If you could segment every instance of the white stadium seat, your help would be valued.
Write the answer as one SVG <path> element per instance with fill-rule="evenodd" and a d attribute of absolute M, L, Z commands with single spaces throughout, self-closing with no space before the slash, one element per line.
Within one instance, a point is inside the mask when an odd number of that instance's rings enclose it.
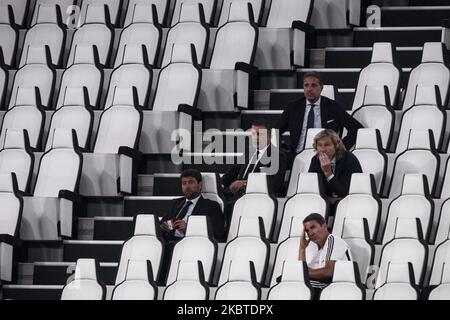
<path fill-rule="evenodd" d="M 271 287 L 268 294 L 268 300 L 312 300 L 312 289 L 309 283 L 308 268 L 305 261 L 284 261 L 280 282 Z"/>
<path fill-rule="evenodd" d="M 19 238 L 19 231 L 23 206 L 23 199 L 19 196 L 16 175 L 13 173 L 0 173 L 0 201 L 2 205 L 2 213 L 0 217 L 0 281 L 6 281 L 11 282 L 13 273 L 13 248 L 21 245 Z"/>
<path fill-rule="evenodd" d="M 135 223 L 133 236 L 123 244 L 120 260 L 115 283 L 117 285 L 126 280 L 126 276 L 129 260 L 136 261 L 151 261 L 152 271 L 154 279 L 150 280 L 156 281 L 158 280 L 161 272 L 160 268 L 164 247 L 161 239 L 159 235 L 159 227 L 157 224 L 157 218 L 153 215 L 148 215 L 140 214 L 135 217 Z"/>
<path fill-rule="evenodd" d="M 18 30 L 13 26 L 14 21 L 13 12 L 11 6 L 6 6 L 0 1 L 0 49 L 2 50 L 3 54 L 4 61 L 7 66 L 11 67 L 15 65 L 17 45 L 18 45 Z"/>
<path fill-rule="evenodd" d="M 268 190 L 267 177 L 266 173 L 250 173 L 247 182 L 246 193 L 235 202 L 232 215 L 227 238 L 228 243 L 238 235 L 239 224 L 242 218 L 254 218 L 261 217 L 264 224 L 265 238 L 270 239 L 273 231 L 275 220 L 275 216 L 277 209 L 277 203 L 274 198 L 269 195 Z"/>
<path fill-rule="evenodd" d="M 239 260 L 231 260 L 227 269 L 228 273 L 226 279 L 226 281 L 220 284 L 216 292 L 215 300 L 259 300 L 261 296 L 260 288 L 257 283 L 255 268 L 253 261 Z"/>
<path fill-rule="evenodd" d="M 214 15 L 216 11 L 218 4 L 218 0 L 176 0 L 174 8 L 174 11 L 171 26 L 173 26 L 180 21 L 180 12 L 182 6 L 191 5 L 197 5 L 195 6 L 201 5 L 203 9 L 204 15 L 206 22 L 209 26 L 214 25 Z"/>
<path fill-rule="evenodd" d="M 61 300 L 105 300 L 106 294 L 106 288 L 104 284 L 100 282 L 98 278 L 99 264 L 95 259 L 78 259 L 76 264 L 75 275 L 74 279 L 68 284 L 64 286 L 61 297 Z"/>
<path fill-rule="evenodd" d="M 393 47 L 391 43 L 385 42 L 376 42 L 373 46 L 371 62 L 368 66 L 361 70 L 356 90 L 352 108 L 352 112 L 368 102 L 365 98 L 367 94 L 367 87 L 373 86 L 378 87 L 387 88 L 389 101 L 391 105 L 395 105 L 398 96 L 400 81 L 400 71 L 394 63 L 394 51 L 396 51 L 395 47 Z"/>
<path fill-rule="evenodd" d="M 136 179 L 136 173 L 134 169 L 135 161 L 141 157 L 138 149 L 138 145 L 142 128 L 142 111 L 136 106 L 137 102 L 137 93 L 135 88 L 116 88 L 112 106 L 102 112 L 92 153 L 83 153 L 84 157 L 82 175 L 80 183 L 80 194 L 92 196 L 117 196 L 123 193 L 132 193 L 135 187 Z"/>
<path fill-rule="evenodd" d="M 0 151 L 0 173 L 7 173 L 14 172 L 17 179 L 18 189 L 23 192 L 29 192 L 34 162 L 34 154 L 31 152 L 29 142 L 27 131 L 22 129 L 7 129 L 5 135 L 5 140 L 3 148 Z"/>
<path fill-rule="evenodd" d="M 129 260 L 128 262 L 125 279 L 124 281 L 115 286 L 112 295 L 112 300 L 155 300 L 157 296 L 157 288 L 153 279 L 152 265 L 150 261 L 140 260 Z"/>
<path fill-rule="evenodd" d="M 439 87 L 440 99 L 443 105 L 446 105 L 448 98 L 448 90 L 450 82 L 450 71 L 446 65 L 448 60 L 448 52 L 445 44 L 438 42 L 426 42 L 423 47 L 423 52 L 421 64 L 412 70 L 409 79 L 403 104 L 403 111 L 411 108 L 414 104 L 416 93 L 416 88 L 419 86 L 429 86 L 433 87 L 435 86 Z"/>
<path fill-rule="evenodd" d="M 387 162 L 387 157 L 381 146 L 381 139 L 379 130 L 372 128 L 366 128 L 358 130 L 355 148 L 352 152 L 357 158 L 361 165 L 363 173 L 372 174 L 374 178 L 376 187 L 376 193 L 382 194 L 384 188 L 384 184 L 386 176 Z"/>
<path fill-rule="evenodd" d="M 411 262 L 392 262 L 388 264 L 388 272 L 384 284 L 375 291 L 373 298 L 373 300 L 419 300 L 419 292 L 417 287 L 415 284 L 413 267 Z"/>
<path fill-rule="evenodd" d="M 352 261 L 336 261 L 334 265 L 334 269 L 332 281 L 328 286 L 323 289 L 320 295 L 320 300 L 365 300 L 365 290 L 362 285 L 360 280 L 360 276 L 357 263 Z"/>
<path fill-rule="evenodd" d="M 168 270 L 167 284 L 171 284 L 175 281 L 178 267 L 180 261 L 201 261 L 203 270 L 205 281 L 212 284 L 213 274 L 215 268 L 217 255 L 217 242 L 214 241 L 211 236 L 212 232 L 212 227 L 209 225 L 208 216 L 193 216 L 189 216 L 187 226 L 185 237 L 176 243 L 172 254 L 170 266 Z"/>
<path fill-rule="evenodd" d="M 163 300 L 208 300 L 209 296 L 209 289 L 205 282 L 202 264 L 201 261 L 191 261 L 179 260 L 177 266 L 177 274 L 174 282 L 168 284 L 164 293 Z"/>
<path fill-rule="evenodd" d="M 78 194 L 78 189 L 82 164 L 82 156 L 78 149 L 76 135 L 75 131 L 70 129 L 56 128 L 53 136 L 52 147 L 49 151 L 45 152 L 40 161 L 38 174 L 36 180 L 32 196 L 24 196 L 24 208 L 20 233 L 23 240 L 60 240 L 61 236 L 72 237 L 72 230 L 73 214 L 81 200 Z"/>

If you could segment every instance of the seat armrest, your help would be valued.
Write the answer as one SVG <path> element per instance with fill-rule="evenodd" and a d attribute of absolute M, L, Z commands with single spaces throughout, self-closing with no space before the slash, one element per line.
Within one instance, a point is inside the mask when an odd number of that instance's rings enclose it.
<path fill-rule="evenodd" d="M 68 190 L 60 190 L 58 196 L 58 198 L 62 198 L 70 201 L 75 202 L 81 203 L 82 201 L 82 197 L 78 194 Z"/>
<path fill-rule="evenodd" d="M 180 104 L 177 111 L 180 113 L 184 113 L 192 116 L 194 119 L 199 120 L 202 118 L 202 111 L 199 109 L 191 106 L 187 104 Z"/>
<path fill-rule="evenodd" d="M 235 65 L 235 70 L 240 71 L 242 71 L 255 76 L 258 74 L 258 68 L 246 63 L 242 62 L 237 62 Z"/>
<path fill-rule="evenodd" d="M 292 28 L 295 29 L 302 31 L 309 34 L 313 34 L 315 33 L 315 29 L 314 26 L 311 25 L 299 20 L 296 20 L 292 22 Z"/>
<path fill-rule="evenodd" d="M 20 238 L 6 234 L 0 234 L 0 243 L 5 243 L 10 245 L 14 247 L 21 247 L 23 243 L 23 242 Z"/>
<path fill-rule="evenodd" d="M 135 149 L 128 147 L 124 146 L 120 146 L 122 147 L 119 147 L 118 154 L 127 156 L 133 159 L 140 160 L 141 160 L 142 156 L 142 153 L 139 151 Z"/>

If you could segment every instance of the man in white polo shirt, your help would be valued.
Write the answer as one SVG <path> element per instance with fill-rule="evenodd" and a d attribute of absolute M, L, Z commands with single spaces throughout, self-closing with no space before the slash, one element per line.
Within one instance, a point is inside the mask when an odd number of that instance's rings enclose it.
<path fill-rule="evenodd" d="M 303 221 L 304 230 L 301 237 L 299 252 L 299 260 L 307 262 L 310 282 L 314 290 L 314 298 L 318 300 L 321 290 L 327 286 L 331 281 L 333 276 L 335 260 L 352 260 L 350 249 L 346 242 L 340 238 L 329 233 L 324 217 L 317 213 L 312 213 L 306 217 Z M 312 251 L 306 250 L 311 241 L 316 245 L 318 250 L 311 254 L 306 254 Z"/>

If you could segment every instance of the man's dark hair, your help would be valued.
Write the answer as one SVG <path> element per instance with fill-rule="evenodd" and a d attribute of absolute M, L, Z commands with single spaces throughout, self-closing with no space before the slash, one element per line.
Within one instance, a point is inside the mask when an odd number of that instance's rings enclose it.
<path fill-rule="evenodd" d="M 269 125 L 267 120 L 263 118 L 257 118 L 253 120 L 251 124 L 253 126 L 261 127 L 265 127 L 270 134 L 271 129 L 272 129 L 270 125 Z"/>
<path fill-rule="evenodd" d="M 186 169 L 188 170 L 184 170 L 181 174 L 181 178 L 192 177 L 195 179 L 196 179 L 197 183 L 201 182 L 202 181 L 202 177 L 201 172 L 195 169 Z"/>
<path fill-rule="evenodd" d="M 308 71 L 310 72 L 306 72 L 303 76 L 303 81 L 308 77 L 313 77 L 318 79 L 319 81 L 319 83 L 322 87 L 323 85 L 322 77 L 320 73 L 316 71 Z"/>
<path fill-rule="evenodd" d="M 326 223 L 326 222 L 323 216 L 317 213 L 311 213 L 313 214 L 309 214 L 303 221 L 303 223 L 310 222 L 310 221 L 314 221 L 318 222 L 321 226 Z"/>

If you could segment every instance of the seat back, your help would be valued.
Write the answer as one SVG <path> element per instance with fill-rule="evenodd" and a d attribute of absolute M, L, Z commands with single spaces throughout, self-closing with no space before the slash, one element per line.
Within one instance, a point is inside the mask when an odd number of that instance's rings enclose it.
<path fill-rule="evenodd" d="M 397 225 L 395 233 L 395 238 L 383 246 L 379 267 L 379 270 L 376 284 L 376 288 L 379 288 L 384 282 L 385 284 L 389 271 L 389 264 L 396 263 L 411 263 L 414 271 L 415 284 L 419 285 L 422 283 L 428 255 L 428 248 L 423 243 L 423 239 L 420 221 L 417 219 L 411 219 L 399 218 L 397 221 Z"/>
<path fill-rule="evenodd" d="M 420 174 L 424 174 L 427 179 L 431 194 L 434 194 L 435 184 L 439 167 L 439 157 L 435 152 L 432 134 L 431 131 L 425 130 L 411 130 L 408 146 L 409 149 L 398 155 L 395 161 L 393 174 L 390 185 L 389 198 L 394 198 L 400 194 L 404 175 L 409 173 Z"/>
<path fill-rule="evenodd" d="M 159 24 L 163 24 L 166 19 L 168 15 L 169 8 L 170 2 L 165 0 L 129 0 L 128 7 L 125 19 L 125 27 L 135 22 L 133 20 L 137 14 L 141 16 L 142 10 L 150 10 L 154 5 L 158 19 L 154 20 Z"/>
<path fill-rule="evenodd" d="M 371 239 L 375 239 L 377 234 L 379 221 L 381 214 L 381 203 L 379 199 L 376 195 L 375 183 L 372 175 L 364 173 L 354 173 L 351 178 L 349 191 L 349 195 L 340 201 L 337 206 L 333 228 L 333 233 L 338 234 L 343 234 L 344 224 L 346 219 L 362 218 L 367 220 Z M 361 208 L 364 208 L 364 212 L 361 212 Z"/>
<path fill-rule="evenodd" d="M 376 193 L 381 194 L 383 191 L 384 183 L 386 175 L 387 163 L 387 157 L 383 150 L 382 150 L 380 133 L 378 129 L 370 128 L 358 130 L 357 138 L 355 148 L 352 152 L 358 159 L 364 173 L 373 175 L 376 187 Z"/>
<path fill-rule="evenodd" d="M 80 88 L 86 87 L 88 92 L 90 104 L 94 107 L 98 107 L 100 103 L 100 93 L 103 83 L 103 71 L 100 67 L 98 53 L 96 45 L 77 45 L 74 49 L 74 54 L 68 62 L 68 67 L 63 73 L 56 107 L 57 109 L 64 105 L 65 94 L 67 89 L 71 87 Z"/>
<path fill-rule="evenodd" d="M 255 23 L 259 24 L 261 23 L 265 2 L 264 0 L 224 0 L 222 5 L 222 9 L 220 14 L 219 23 L 219 27 L 225 24 L 228 20 L 230 12 L 230 8 L 232 3 L 250 3 L 252 8 L 253 15 Z"/>
<path fill-rule="evenodd" d="M 237 200 L 234 206 L 227 239 L 228 242 L 235 238 L 238 233 L 239 225 L 241 218 L 256 218 L 261 217 L 264 224 L 264 230 L 266 230 L 264 237 L 266 238 L 270 238 L 272 234 L 275 220 L 275 216 L 277 208 L 277 202 L 268 194 L 267 173 L 250 173 L 247 184 L 246 194 Z"/>
<path fill-rule="evenodd" d="M 15 23 L 20 26 L 25 26 L 26 22 L 26 18 L 27 10 L 29 7 L 29 0 L 1 0 L 0 4 L 4 6 L 11 6 L 12 12 L 12 16 L 14 20 Z"/>
<path fill-rule="evenodd" d="M 142 128 L 142 111 L 136 107 L 137 95 L 136 90 L 131 88 L 116 88 L 112 106 L 104 111 L 101 116 L 94 148 L 94 153 L 108 153 L 117 154 L 120 147 L 124 146 L 132 148 L 137 148 Z"/>
<path fill-rule="evenodd" d="M 313 148 L 313 144 L 314 138 L 316 134 L 323 130 L 322 128 L 310 128 L 307 132 L 304 150 L 297 155 L 294 160 L 289 183 L 287 194 L 288 197 L 293 195 L 296 193 L 298 182 L 298 178 L 300 173 L 308 172 L 310 165 L 312 159 L 316 152 Z"/>
<path fill-rule="evenodd" d="M 428 297 L 428 300 L 449 300 L 450 298 L 450 262 L 449 264 L 448 262 L 443 264 L 440 283 L 436 288 L 432 289 Z"/>
<path fill-rule="evenodd" d="M 8 81 L 8 77 L 7 72 L 4 66 L 3 56 L 2 49 L 2 45 L 0 42 L 0 108 L 2 108 L 3 110 L 6 101 L 6 97 Z M 0 34 L 1 32 L 1 24 L 0 26 Z"/>
<path fill-rule="evenodd" d="M 312 296 L 312 290 L 309 283 L 309 277 L 306 262 L 296 260 L 298 261 L 284 261 L 280 282 L 271 287 L 268 294 L 268 300 L 311 300 Z"/>
<path fill-rule="evenodd" d="M 403 218 L 412 219 L 419 218 L 424 235 L 424 239 L 428 239 L 433 217 L 434 206 L 429 194 L 427 181 L 425 176 L 420 174 L 406 174 L 404 177 L 402 191 L 401 195 L 391 202 L 388 210 L 387 221 L 386 220 L 383 239 L 383 243 L 386 243 L 394 238 L 396 227 L 398 220 Z"/>
<path fill-rule="evenodd" d="M 66 87 L 65 90 L 63 106 L 55 111 L 52 116 L 50 124 L 49 133 L 45 150 L 48 151 L 51 149 L 51 143 L 53 140 L 53 134 L 56 128 L 63 128 L 75 130 L 79 146 L 85 150 L 89 148 L 90 139 L 93 123 L 94 116 L 89 104 L 89 96 L 88 89 L 85 87 L 80 88 L 72 87 Z"/>
<path fill-rule="evenodd" d="M 418 292 L 415 285 L 414 276 L 413 265 L 409 262 L 391 262 L 388 267 L 388 271 L 386 279 L 384 285 L 383 285 L 375 291 L 373 298 L 375 300 L 418 300 Z"/>
<path fill-rule="evenodd" d="M 52 148 L 43 155 L 40 162 L 38 173 L 33 194 L 37 197 L 58 197 L 60 190 L 68 190 L 72 192 L 77 192 L 81 173 L 82 163 L 82 157 L 78 149 L 78 145 L 75 131 L 71 129 L 56 128 L 53 134 Z"/>
<path fill-rule="evenodd" d="M 205 22 L 211 26 L 214 24 L 215 13 L 218 5 L 218 0 L 177 0 L 175 4 L 173 16 L 171 25 L 173 26 L 177 24 L 180 20 L 181 6 L 194 5 L 198 6 L 201 5 L 203 9 L 205 20 Z"/>
<path fill-rule="evenodd" d="M 355 218 L 353 219 L 349 218 L 344 220 L 343 229 L 342 234 L 337 234 L 349 245 L 353 261 L 357 262 L 359 268 L 361 281 L 365 283 L 370 271 L 369 269 L 373 264 L 375 251 L 375 247 L 370 237 L 369 227 L 366 218 Z"/>
<path fill-rule="evenodd" d="M 143 4 L 135 4 L 134 13 L 132 17 L 131 24 L 126 24 L 126 28 L 124 28 L 121 34 L 119 42 L 115 65 L 116 69 L 120 65 L 124 54 L 125 46 L 145 46 L 149 63 L 156 67 L 159 54 L 159 50 L 161 43 L 162 32 L 160 27 L 157 23 L 158 16 L 154 7 Z"/>
<path fill-rule="evenodd" d="M 36 6 L 37 14 L 37 18 L 36 23 L 26 33 L 23 47 L 26 48 L 30 46 L 48 46 L 50 50 L 53 65 L 61 65 L 62 61 L 63 47 L 65 40 L 65 31 L 61 28 L 62 22 L 61 13 L 59 9 L 59 5 L 51 4 L 40 4 Z M 23 51 L 20 63 L 20 67 L 24 65 L 26 60 L 26 51 Z"/>
<path fill-rule="evenodd" d="M 272 0 L 268 17 L 267 26 L 269 28 L 291 28 L 293 21 L 301 21 L 305 23 L 309 24 L 313 8 L 313 1 L 309 0 Z"/>
<path fill-rule="evenodd" d="M 205 284 L 202 263 L 199 261 L 188 261 L 182 260 L 178 262 L 176 281 L 168 285 L 164 293 L 163 300 L 207 300 L 209 297 L 209 291 Z"/>
<path fill-rule="evenodd" d="M 21 220 L 23 206 L 23 202 L 22 198 L 17 195 L 18 191 L 17 181 L 16 176 L 13 172 L 9 173 L 0 173 L 0 200 L 2 204 L 2 213 L 0 216 L 0 235 L 18 236 Z"/>
<path fill-rule="evenodd" d="M 117 26 L 119 22 L 120 14 L 122 8 L 122 4 L 123 0 L 83 0 L 81 8 L 79 22 L 79 26 L 84 24 L 89 23 L 93 20 L 100 20 L 104 19 L 103 13 L 99 11 L 93 12 L 89 12 L 89 9 L 93 7 L 105 8 L 107 10 L 109 18 L 108 20 L 114 25 Z"/>
<path fill-rule="evenodd" d="M 394 52 L 395 48 L 393 48 L 391 43 L 387 42 L 378 42 L 373 44 L 371 63 L 361 70 L 354 98 L 352 110 L 356 110 L 368 102 L 365 98 L 368 86 L 387 87 L 389 102 L 394 104 L 397 99 L 397 95 L 399 90 L 400 78 L 400 71 L 394 64 Z"/>
<path fill-rule="evenodd" d="M 251 261 L 237 259 L 229 261 L 229 269 L 226 282 L 219 286 L 215 298 L 217 300 L 260 300 L 260 289 L 257 285 L 257 278 L 254 263 Z"/>
<path fill-rule="evenodd" d="M 99 57 L 99 61 L 103 66 L 107 66 L 109 63 L 110 56 L 113 40 L 113 33 L 109 26 L 108 9 L 102 5 L 86 4 L 88 2 L 83 2 L 84 8 L 80 14 L 80 21 L 84 21 L 74 34 L 69 57 L 69 61 L 72 61 L 75 53 L 75 48 L 80 45 L 85 46 L 91 46 L 95 45 L 97 48 Z M 86 9 L 85 14 L 82 12 Z M 93 2 L 97 0 L 89 0 Z"/>
<path fill-rule="evenodd" d="M 447 66 L 448 65 L 447 50 L 444 43 L 436 42 L 428 42 L 424 44 L 421 64 L 411 71 L 405 96 L 403 104 L 403 111 L 411 108 L 414 104 L 416 92 L 416 88 L 419 86 L 432 86 L 430 87 L 438 86 L 440 94 L 440 100 L 445 106 L 448 98 L 448 90 L 450 82 L 450 71 Z"/>
<path fill-rule="evenodd" d="M 220 174 L 211 172 L 212 173 L 207 173 L 203 172 L 202 175 L 202 196 L 207 199 L 218 202 L 222 210 L 223 213 L 224 211 L 224 200 L 220 197 L 219 192 L 219 182 L 220 180 L 219 175 Z"/>
<path fill-rule="evenodd" d="M 40 106 L 39 89 L 35 87 L 17 87 L 17 94 L 15 98 L 16 104 L 13 108 L 9 109 L 6 113 L 3 120 L 1 132 L 1 137 L 0 141 L 5 142 L 5 138 L 7 130 L 11 129 L 26 130 L 29 138 L 29 143 L 32 148 L 36 148 L 40 147 L 45 117 L 43 110 Z"/>
<path fill-rule="evenodd" d="M 75 275 L 73 280 L 63 288 L 61 300 L 104 300 L 106 295 L 106 287 L 98 281 L 98 277 L 99 263 L 94 259 L 78 259 L 75 270 Z"/>
<path fill-rule="evenodd" d="M 158 111 L 177 111 L 180 105 L 185 104 L 195 107 L 197 103 L 200 88 L 201 78 L 201 71 L 197 66 L 194 46 L 187 44 L 174 44 L 172 50 L 172 57 L 169 65 L 163 68 L 160 72 L 153 106 L 153 110 Z"/>
<path fill-rule="evenodd" d="M 164 247 L 158 232 L 159 228 L 156 224 L 156 219 L 154 215 L 141 215 L 136 215 L 135 222 L 135 228 L 133 237 L 126 241 L 123 245 L 115 283 L 118 284 L 126 279 L 126 273 L 127 265 L 129 260 L 146 261 L 150 261 L 153 268 L 153 276 L 155 281 L 159 278 L 160 268 Z"/>
<path fill-rule="evenodd" d="M 447 199 L 442 205 L 440 213 L 439 222 L 437 228 L 436 236 L 435 241 L 434 243 L 438 245 L 450 238 L 450 200 Z"/>
<path fill-rule="evenodd" d="M 407 149 L 407 147 L 411 130 L 432 130 L 433 138 L 438 148 L 441 146 L 444 132 L 444 128 L 446 120 L 446 116 L 444 112 L 436 103 L 435 88 L 433 87 L 417 87 L 416 104 L 403 114 L 396 151 L 398 153 L 402 152 Z"/>
<path fill-rule="evenodd" d="M 327 213 L 327 202 L 322 196 L 320 182 L 317 173 L 300 173 L 298 181 L 297 192 L 296 194 L 287 200 L 284 207 L 280 230 L 278 237 L 278 242 L 281 242 L 288 238 L 292 224 L 292 219 L 303 219 L 312 212 L 319 213 L 325 217 Z M 300 235 L 303 229 L 303 225 L 299 224 L 299 230 L 295 230 Z"/>
<path fill-rule="evenodd" d="M 129 260 L 127 267 L 125 280 L 114 288 L 112 295 L 112 300 L 155 300 L 157 296 L 157 288 L 153 280 L 153 276 L 151 262 L 149 261 L 138 260 L 138 261 Z"/>
<path fill-rule="evenodd" d="M 431 286 L 435 286 L 444 283 L 450 283 L 448 273 L 450 266 L 450 241 L 446 239 L 446 241 L 440 244 L 436 249 L 433 262 L 429 284 Z"/>
<path fill-rule="evenodd" d="M 39 88 L 40 98 L 41 104 L 51 108 L 51 104 L 55 81 L 55 71 L 50 67 L 51 63 L 51 58 L 50 51 L 48 46 L 33 46 L 31 45 L 23 49 L 26 57 L 25 62 L 17 72 L 14 77 L 14 79 L 9 106 L 11 108 L 17 105 L 18 87 L 35 87 Z"/>
<path fill-rule="evenodd" d="M 172 284 L 176 279 L 177 268 L 178 268 L 180 261 L 200 261 L 202 265 L 202 269 L 204 273 L 204 277 L 207 282 L 212 283 L 217 253 L 217 243 L 211 239 L 211 227 L 208 223 L 208 216 L 189 216 L 185 237 L 178 242 L 176 244 L 173 251 L 166 284 Z"/>
<path fill-rule="evenodd" d="M 362 105 L 352 112 L 352 116 L 362 124 L 364 128 L 373 128 L 379 130 L 381 138 L 381 146 L 386 150 L 390 147 L 394 126 L 395 115 L 390 105 L 389 94 L 387 86 L 365 86 L 364 99 Z"/>
<path fill-rule="evenodd" d="M 111 75 L 107 97 L 106 98 L 105 109 L 111 107 L 113 101 L 115 89 L 116 87 L 127 88 L 136 88 L 138 99 L 138 106 L 148 106 L 151 89 L 152 79 L 152 72 L 148 65 L 148 61 L 147 52 L 144 45 L 125 45 L 123 57 L 121 60 L 121 65 L 115 69 Z"/>
<path fill-rule="evenodd" d="M 57 12 L 56 10 L 55 14 L 60 16 L 63 17 L 63 13 L 65 14 L 68 9 L 72 6 L 76 4 L 74 0 L 36 0 L 36 2 L 32 15 L 31 26 L 34 26 L 37 22 L 38 24 L 38 17 L 40 13 L 39 6 L 46 6 L 53 5 L 53 6 L 57 5 Z M 68 20 L 61 19 L 61 23 L 63 24 L 67 24 Z"/>
<path fill-rule="evenodd" d="M 217 70 L 234 70 L 237 62 L 241 62 L 249 64 L 253 64 L 255 55 L 258 36 L 258 30 L 253 24 L 254 20 L 251 5 L 244 3 L 233 2 L 231 5 L 227 23 L 218 29 L 211 60 L 210 69 Z"/>
<path fill-rule="evenodd" d="M 263 282 L 267 266 L 269 254 L 269 248 L 267 240 L 264 237 L 264 226 L 261 218 L 243 218 L 240 219 L 239 229 L 237 237 L 226 245 L 219 280 L 219 285 L 221 285 L 227 281 L 229 274 L 230 262 L 235 260 L 240 261 L 252 261 L 255 267 L 256 275 L 256 280 L 259 284 Z"/>
<path fill-rule="evenodd" d="M 334 265 L 334 269 L 332 283 L 322 290 L 320 296 L 320 300 L 365 300 L 365 292 L 361 285 L 357 263 L 352 261 L 336 261 Z"/>
<path fill-rule="evenodd" d="M 30 149 L 28 135 L 26 130 L 14 129 L 8 129 L 5 133 L 4 147 L 0 152 L 0 173 L 7 173 L 14 172 L 17 179 L 18 190 L 25 192 L 29 192 L 29 186 L 31 179 L 32 170 L 34 162 L 34 156 Z"/>
<path fill-rule="evenodd" d="M 209 40 L 209 31 L 205 26 L 203 7 L 195 4 L 190 5 L 183 2 L 180 8 L 181 8 L 177 24 L 171 27 L 168 33 L 162 64 L 163 67 L 169 64 L 172 52 L 173 45 L 177 43 L 189 43 L 194 45 L 199 64 L 204 65 L 206 58 L 207 48 Z"/>
<path fill-rule="evenodd" d="M 7 66 L 12 66 L 15 64 L 15 60 L 17 47 L 18 36 L 18 32 L 13 26 L 14 23 L 13 10 L 11 6 L 6 6 L 2 3 L 0 3 L 0 47 L 3 51 L 4 61 Z"/>

